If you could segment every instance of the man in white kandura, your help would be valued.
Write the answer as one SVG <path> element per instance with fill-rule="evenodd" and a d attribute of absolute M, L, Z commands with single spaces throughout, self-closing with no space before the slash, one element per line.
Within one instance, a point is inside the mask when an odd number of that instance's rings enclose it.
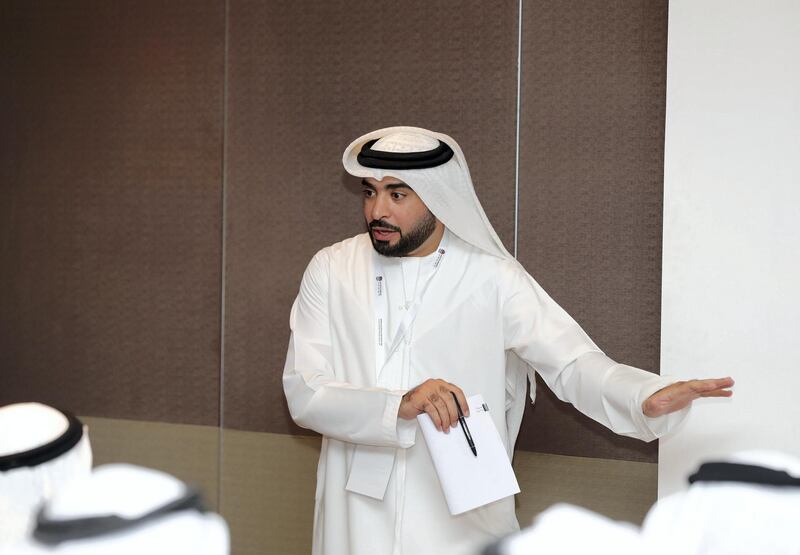
<path fill-rule="evenodd" d="M 537 371 L 558 397 L 619 434 L 650 441 L 666 433 L 682 419 L 693 399 L 704 396 L 730 396 L 731 378 L 681 382 L 617 363 L 604 355 L 577 323 L 545 292 L 503 246 L 476 197 L 466 161 L 457 143 L 449 136 L 414 127 L 393 127 L 372 132 L 351 143 L 342 157 L 346 172 L 363 179 L 363 208 L 368 231 L 318 251 L 307 268 L 290 315 L 291 335 L 282 382 L 292 417 L 300 425 L 323 434 L 317 479 L 313 553 L 326 555 L 395 554 L 473 554 L 490 540 L 518 529 L 512 496 L 456 516 L 450 515 L 426 446 L 417 430 L 416 415 L 426 412 L 444 434 L 457 424 L 457 410 L 451 391 L 467 409 L 466 396 L 481 393 L 511 457 L 525 405 L 526 383 Z"/>

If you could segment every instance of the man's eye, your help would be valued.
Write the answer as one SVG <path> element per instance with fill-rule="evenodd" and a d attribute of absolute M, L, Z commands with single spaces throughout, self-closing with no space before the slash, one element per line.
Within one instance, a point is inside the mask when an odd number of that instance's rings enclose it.
<path fill-rule="evenodd" d="M 405 197 L 405 194 L 397 192 L 393 192 L 392 194 L 392 198 L 395 200 L 399 200 Z"/>
<path fill-rule="evenodd" d="M 364 197 L 366 197 L 368 198 L 372 196 L 374 192 L 372 190 L 368 189 L 364 189 L 363 192 Z"/>

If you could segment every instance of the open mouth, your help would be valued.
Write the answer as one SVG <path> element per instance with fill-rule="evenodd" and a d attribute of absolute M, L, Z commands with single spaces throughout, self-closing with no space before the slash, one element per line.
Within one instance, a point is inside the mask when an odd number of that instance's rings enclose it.
<path fill-rule="evenodd" d="M 382 228 L 373 227 L 371 229 L 372 235 L 375 240 L 382 241 L 387 241 L 391 239 L 394 235 L 399 233 L 395 231 Z"/>

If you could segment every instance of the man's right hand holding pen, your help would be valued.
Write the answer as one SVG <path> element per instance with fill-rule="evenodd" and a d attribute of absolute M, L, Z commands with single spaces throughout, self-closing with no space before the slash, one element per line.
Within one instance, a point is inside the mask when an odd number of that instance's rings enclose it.
<path fill-rule="evenodd" d="M 463 409 L 463 416 L 469 416 L 469 407 L 463 391 L 457 386 L 441 379 L 429 379 L 404 394 L 398 412 L 399 417 L 410 421 L 423 412 L 428 414 L 438 430 L 449 433 L 450 429 L 458 425 L 459 421 L 459 407 Z"/>

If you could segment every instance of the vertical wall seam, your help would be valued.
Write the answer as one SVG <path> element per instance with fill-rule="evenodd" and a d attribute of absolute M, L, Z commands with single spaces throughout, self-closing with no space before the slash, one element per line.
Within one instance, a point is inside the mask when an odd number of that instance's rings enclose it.
<path fill-rule="evenodd" d="M 521 91 L 521 75 L 522 53 L 522 18 L 523 0 L 518 0 L 518 40 L 517 63 L 517 80 L 516 103 L 515 149 L 515 196 L 514 219 L 514 242 L 513 253 L 515 258 L 518 258 L 519 216 L 519 184 L 520 162 L 520 123 Z"/>
<path fill-rule="evenodd" d="M 229 32 L 229 0 L 225 0 L 224 5 L 223 69 L 222 110 L 221 179 L 221 202 L 222 206 L 221 217 L 220 296 L 220 320 L 219 379 L 219 410 L 217 468 L 217 494 L 218 512 L 222 512 L 222 488 L 224 433 L 224 389 L 225 367 L 225 339 L 226 255 L 227 233 L 227 186 L 228 92 Z"/>

